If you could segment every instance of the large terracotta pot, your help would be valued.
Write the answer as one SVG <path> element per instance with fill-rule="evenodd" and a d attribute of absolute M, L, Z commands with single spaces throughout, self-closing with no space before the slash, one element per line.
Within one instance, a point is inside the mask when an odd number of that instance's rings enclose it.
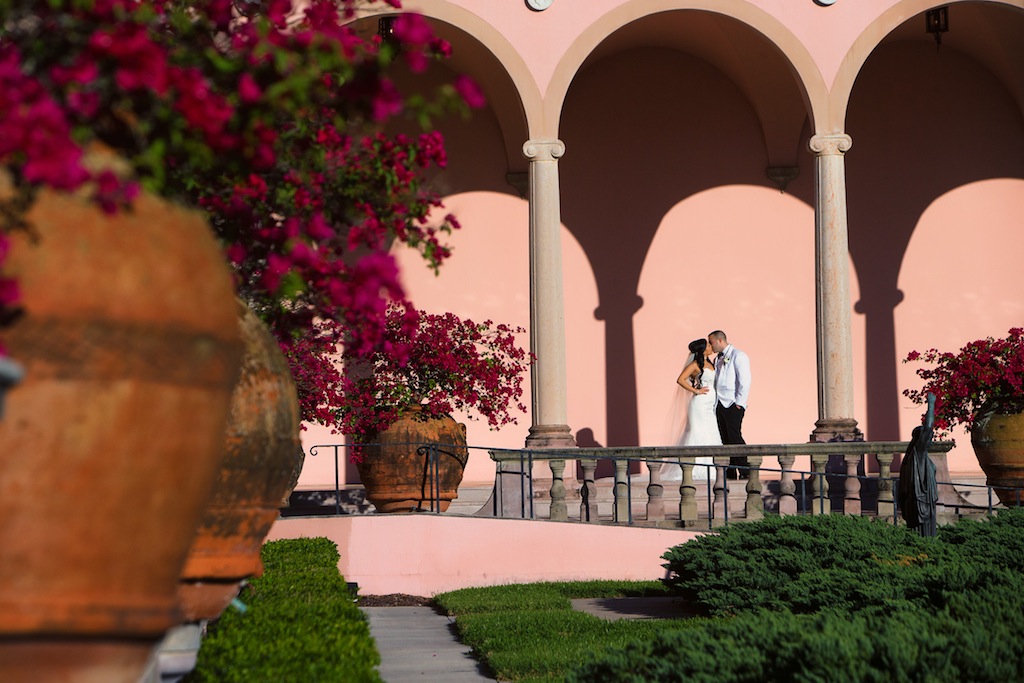
<path fill-rule="evenodd" d="M 239 300 L 238 307 L 239 324 L 245 344 L 241 375 L 232 396 L 229 420 L 224 440 L 225 456 L 183 570 L 178 592 L 180 605 L 186 621 L 216 618 L 236 595 L 242 579 L 262 573 L 260 550 L 285 498 L 295 485 L 304 457 L 300 441 L 300 424 L 297 391 L 286 360 L 275 340 L 258 318 Z"/>
<path fill-rule="evenodd" d="M 457 496 L 458 486 L 462 479 L 468 456 L 465 425 L 449 417 L 426 420 L 420 419 L 418 407 L 405 412 L 388 430 L 368 437 L 369 444 L 359 447 L 362 459 L 356 464 L 367 498 L 379 512 L 388 513 L 422 510 L 446 511 Z M 436 454 L 436 471 L 431 464 L 431 451 Z"/>
<path fill-rule="evenodd" d="M 152 646 L 179 619 L 176 597 L 177 580 L 220 460 L 230 395 L 237 377 L 241 350 L 231 278 L 219 247 L 201 215 L 146 195 L 138 199 L 133 211 L 110 216 L 75 197 L 43 191 L 28 214 L 29 230 L 16 232 L 3 272 L 19 281 L 25 314 L 0 333 L 10 357 L 25 365 L 26 379 L 8 393 L 0 423 L 0 681 L 133 681 L 137 680 Z"/>
<path fill-rule="evenodd" d="M 994 488 L 1000 502 L 1007 506 L 1014 506 L 1024 503 L 1024 491 L 1010 490 L 1015 488 L 1024 489 L 1024 413 L 1000 414 L 994 405 L 986 405 L 977 414 L 971 430 L 971 441 L 981 467 L 987 477 L 987 483 Z"/>

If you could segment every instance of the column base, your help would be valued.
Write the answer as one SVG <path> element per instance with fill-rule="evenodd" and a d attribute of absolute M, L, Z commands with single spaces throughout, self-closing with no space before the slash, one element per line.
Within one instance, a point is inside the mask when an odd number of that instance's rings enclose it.
<path fill-rule="evenodd" d="M 818 443 L 827 442 L 839 442 L 864 441 L 864 436 L 857 426 L 857 421 L 852 418 L 836 418 L 832 419 L 824 419 L 816 421 L 814 431 L 810 434 L 809 441 Z"/>
<path fill-rule="evenodd" d="M 525 442 L 525 447 L 529 449 L 538 448 L 576 448 L 577 446 L 568 425 L 535 425 L 530 427 L 529 434 Z"/>

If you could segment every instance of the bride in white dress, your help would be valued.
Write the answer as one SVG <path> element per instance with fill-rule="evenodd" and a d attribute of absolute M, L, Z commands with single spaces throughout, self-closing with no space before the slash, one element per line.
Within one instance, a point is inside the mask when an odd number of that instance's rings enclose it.
<path fill-rule="evenodd" d="M 689 346 L 690 356 L 684 368 L 677 379 L 677 384 L 684 390 L 692 394 L 687 410 L 687 420 L 679 445 L 686 446 L 722 445 L 716 414 L 715 368 L 710 358 L 714 353 L 706 339 L 692 341 Z M 712 456 L 697 457 L 693 473 L 694 480 L 715 480 L 716 474 Z M 665 478 L 678 480 L 682 475 L 678 467 L 671 467 Z"/>

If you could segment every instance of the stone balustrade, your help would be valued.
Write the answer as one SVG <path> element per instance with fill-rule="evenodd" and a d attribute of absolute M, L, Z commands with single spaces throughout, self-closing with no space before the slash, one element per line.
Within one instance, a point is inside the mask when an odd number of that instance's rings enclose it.
<path fill-rule="evenodd" d="M 611 519 L 612 523 L 633 523 L 633 491 L 630 463 L 645 463 L 647 471 L 645 523 L 662 525 L 670 519 L 666 509 L 665 486 L 674 483 L 661 480 L 664 466 L 678 463 L 681 469 L 678 504 L 678 523 L 685 527 L 697 526 L 699 508 L 694 469 L 707 466 L 697 465 L 697 458 L 712 458 L 718 473 L 709 496 L 708 522 L 726 523 L 731 517 L 749 520 L 761 519 L 765 512 L 762 475 L 777 479 L 778 514 L 796 514 L 801 510 L 797 495 L 798 481 L 811 495 L 802 495 L 804 513 L 819 514 L 837 511 L 847 514 L 870 513 L 891 519 L 898 512 L 891 469 L 894 458 L 906 452 L 910 442 L 888 441 L 851 441 L 790 444 L 681 447 L 626 447 L 551 449 L 489 450 L 490 456 L 496 462 L 495 511 L 499 517 L 534 517 L 534 464 L 548 462 L 551 477 L 548 492 L 550 505 L 548 518 L 554 521 L 570 520 L 565 472 L 567 463 L 578 463 L 582 476 L 569 487 L 580 498 L 579 522 L 599 522 L 597 471 L 599 461 L 610 461 L 614 467 Z M 936 440 L 929 446 L 929 455 L 940 462 L 939 481 L 949 481 L 944 458 L 954 443 Z M 744 457 L 748 463 L 746 480 L 726 480 L 726 471 L 732 457 Z M 875 509 L 865 510 L 861 494 L 864 480 L 871 480 Z M 810 472 L 797 471 L 792 468 L 799 456 L 809 457 Z M 866 457 L 874 455 L 878 473 L 864 475 Z M 777 459 L 779 468 L 765 468 L 765 458 Z M 842 482 L 842 490 L 830 491 L 830 480 Z M 736 486 L 742 486 L 745 494 L 734 502 Z"/>

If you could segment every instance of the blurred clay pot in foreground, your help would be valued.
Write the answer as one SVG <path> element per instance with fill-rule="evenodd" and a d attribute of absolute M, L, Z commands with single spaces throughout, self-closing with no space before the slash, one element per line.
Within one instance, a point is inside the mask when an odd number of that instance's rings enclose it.
<path fill-rule="evenodd" d="M 7 354 L 25 368 L 24 380 L 8 392 L 0 424 L 0 676 L 4 682 L 28 680 L 137 681 L 152 647 L 170 627 L 180 622 L 176 597 L 177 580 L 221 458 L 224 428 L 242 351 L 230 275 L 219 247 L 202 215 L 151 196 L 140 196 L 132 208 L 109 216 L 79 197 L 43 190 L 26 216 L 28 229 L 14 231 L 2 275 L 18 280 L 24 314 L 0 331 Z"/>
<path fill-rule="evenodd" d="M 300 441 L 300 424 L 297 392 L 287 361 L 275 340 L 258 317 L 238 301 L 238 322 L 245 345 L 241 374 L 233 393 L 224 446 L 226 453 L 182 573 L 178 591 L 180 605 L 186 622 L 216 618 L 237 594 L 241 581 L 262 572 L 260 549 L 278 515 L 279 509 L 297 481 L 304 457 Z"/>

